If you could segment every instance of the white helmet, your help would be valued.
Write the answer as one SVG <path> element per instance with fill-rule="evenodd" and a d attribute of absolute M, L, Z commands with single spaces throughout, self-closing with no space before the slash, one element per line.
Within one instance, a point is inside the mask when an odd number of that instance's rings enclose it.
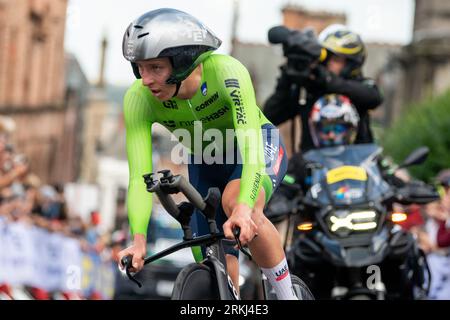
<path fill-rule="evenodd" d="M 355 141 L 359 120 L 359 116 L 355 108 L 348 97 L 342 95 L 332 94 L 328 94 L 318 99 L 313 106 L 309 119 L 309 125 L 312 139 L 315 146 L 319 148 L 322 147 L 328 147 L 346 144 L 351 144 Z"/>

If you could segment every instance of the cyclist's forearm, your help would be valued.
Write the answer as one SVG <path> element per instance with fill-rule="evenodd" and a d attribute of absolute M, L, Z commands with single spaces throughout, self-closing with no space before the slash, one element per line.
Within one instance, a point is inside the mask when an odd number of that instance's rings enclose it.
<path fill-rule="evenodd" d="M 244 160 L 243 165 L 241 183 L 241 189 L 239 194 L 238 203 L 246 203 L 250 208 L 254 208 L 257 199 L 262 186 L 263 177 L 265 173 L 265 166 L 263 149 L 262 134 L 260 124 L 254 120 L 259 118 L 256 116 L 251 119 L 254 121 L 249 121 L 249 129 L 253 132 L 252 140 L 248 140 L 246 144 L 239 147 Z M 255 105 L 254 109 L 259 108 Z"/>
<path fill-rule="evenodd" d="M 264 165 L 259 158 L 263 155 L 259 155 L 259 149 L 255 147 L 251 148 L 240 148 L 243 155 L 243 166 L 242 170 L 240 190 L 238 199 L 238 203 L 243 203 L 247 205 L 251 208 L 253 208 L 256 202 L 259 192 L 261 188 L 264 170 Z M 260 145 L 256 141 L 255 146 Z M 261 135 L 259 132 L 259 136 Z"/>
<path fill-rule="evenodd" d="M 133 237 L 133 243 L 136 245 L 141 245 L 145 247 L 146 246 L 147 238 L 146 234 L 139 233 L 135 233 Z"/>
<path fill-rule="evenodd" d="M 136 182 L 131 182 L 129 188 L 127 205 L 129 222 L 131 234 L 135 236 L 138 234 L 147 235 L 147 231 L 148 225 L 150 219 L 152 207 L 152 195 L 146 191 L 145 187 L 140 186 L 140 183 Z"/>
<path fill-rule="evenodd" d="M 147 228 L 151 213 L 152 205 L 152 198 L 151 194 L 147 192 L 143 178 L 143 175 L 152 172 L 152 154 L 151 131 L 152 119 L 148 105 L 143 97 L 130 89 L 125 96 L 124 101 L 124 115 L 126 130 L 126 144 L 130 178 L 129 182 L 127 206 L 131 232 L 133 235 L 138 234 L 147 234 Z"/>

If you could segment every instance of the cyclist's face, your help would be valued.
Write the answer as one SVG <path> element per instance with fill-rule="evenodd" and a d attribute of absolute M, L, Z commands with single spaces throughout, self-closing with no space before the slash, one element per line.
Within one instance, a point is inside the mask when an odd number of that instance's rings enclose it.
<path fill-rule="evenodd" d="M 142 78 L 142 83 L 151 90 L 152 93 L 158 100 L 163 101 L 170 99 L 174 93 L 176 88 L 175 84 L 167 84 L 166 81 L 169 77 L 172 72 L 172 67 L 169 58 L 156 58 L 137 62 L 140 74 Z"/>
<path fill-rule="evenodd" d="M 335 55 L 331 55 L 331 56 L 328 61 L 327 65 L 327 69 L 331 72 L 339 76 L 345 66 L 346 62 L 346 61 L 345 57 L 343 57 Z"/>

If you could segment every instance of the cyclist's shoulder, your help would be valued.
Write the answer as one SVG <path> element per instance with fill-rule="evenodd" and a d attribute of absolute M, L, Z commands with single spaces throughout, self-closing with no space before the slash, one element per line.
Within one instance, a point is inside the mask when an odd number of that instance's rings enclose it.
<path fill-rule="evenodd" d="M 246 70 L 245 66 L 238 60 L 235 58 L 231 56 L 223 54 L 211 54 L 204 62 L 204 66 L 206 70 L 213 69 L 217 72 L 218 71 L 226 71 L 231 72 L 234 70 L 240 70 L 244 69 Z"/>
<path fill-rule="evenodd" d="M 134 81 L 128 88 L 125 95 L 135 94 L 143 96 L 146 96 L 146 87 L 142 84 L 142 80 L 140 79 L 138 79 Z"/>
<path fill-rule="evenodd" d="M 211 53 L 213 54 L 209 55 L 205 62 L 222 63 L 241 63 L 237 59 L 229 55 L 225 54 L 215 53 Z"/>
<path fill-rule="evenodd" d="M 142 80 L 136 80 L 127 90 L 124 96 L 123 101 L 123 112 L 125 119 L 129 124 L 134 123 L 138 123 L 149 120 L 149 121 L 153 122 L 155 117 L 154 112 L 156 112 L 159 107 L 160 103 L 151 94 L 150 90 L 142 84 Z"/>
<path fill-rule="evenodd" d="M 218 54 L 211 54 L 205 62 L 205 71 L 206 79 L 213 80 L 213 83 L 216 83 L 218 88 L 224 92 L 227 97 L 229 90 L 231 90 L 248 87 L 243 84 L 248 84 L 250 79 L 248 71 L 240 61 L 228 55 Z"/>
<path fill-rule="evenodd" d="M 156 105 L 157 101 L 151 94 L 148 88 L 146 87 L 142 84 L 142 80 L 139 79 L 134 81 L 132 85 L 128 88 L 124 96 L 124 104 L 125 106 L 130 104 L 143 103 L 152 105 Z"/>

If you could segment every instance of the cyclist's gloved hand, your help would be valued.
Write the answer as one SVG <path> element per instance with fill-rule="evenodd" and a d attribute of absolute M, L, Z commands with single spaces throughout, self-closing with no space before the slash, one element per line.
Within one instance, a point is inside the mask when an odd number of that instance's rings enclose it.
<path fill-rule="evenodd" d="M 121 265 L 122 258 L 128 255 L 132 255 L 133 257 L 132 262 L 132 266 L 129 270 L 134 273 L 139 272 L 143 268 L 144 264 L 144 259 L 146 255 L 146 237 L 141 234 L 136 234 L 134 237 L 133 245 L 123 250 L 118 253 L 119 263 L 119 268 L 124 271 L 124 266 Z"/>
<path fill-rule="evenodd" d="M 240 228 L 240 235 L 239 240 L 243 246 L 252 240 L 257 234 L 257 226 L 251 218 L 253 210 L 245 204 L 238 204 L 234 209 L 231 215 L 225 223 L 224 222 L 223 228 L 225 236 L 230 239 L 234 239 L 233 230 L 236 226 Z"/>

